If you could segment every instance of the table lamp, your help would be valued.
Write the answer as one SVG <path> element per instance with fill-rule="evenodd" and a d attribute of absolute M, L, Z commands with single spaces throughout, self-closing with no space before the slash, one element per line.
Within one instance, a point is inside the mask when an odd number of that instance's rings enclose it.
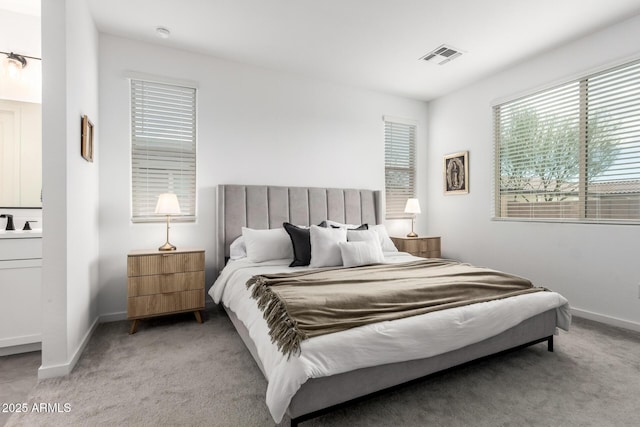
<path fill-rule="evenodd" d="M 170 215 L 178 215 L 181 213 L 179 203 L 176 194 L 170 193 L 164 193 L 159 196 L 155 211 L 156 214 L 161 214 L 166 215 L 166 243 L 157 249 L 161 251 L 169 251 L 176 250 L 175 246 L 169 243 Z"/>
<path fill-rule="evenodd" d="M 411 232 L 406 237 L 419 237 L 414 231 L 414 225 L 416 214 L 422 213 L 421 212 L 419 201 L 417 198 L 411 198 L 407 200 L 404 212 L 407 213 L 412 214 L 412 223 Z"/>

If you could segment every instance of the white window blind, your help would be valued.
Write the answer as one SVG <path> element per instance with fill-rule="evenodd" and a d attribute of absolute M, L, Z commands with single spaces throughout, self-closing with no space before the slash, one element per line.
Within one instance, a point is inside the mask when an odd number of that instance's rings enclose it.
<path fill-rule="evenodd" d="M 408 198 L 415 198 L 416 193 L 415 182 L 416 173 L 415 158 L 416 125 L 385 118 L 385 184 L 386 218 L 390 219 L 410 217 L 403 212 Z"/>
<path fill-rule="evenodd" d="M 548 219 L 583 222 L 640 222 L 640 60 L 633 63 L 587 76 L 548 90 L 495 106 L 494 119 L 496 158 L 496 182 L 495 215 L 502 218 Z"/>
<path fill-rule="evenodd" d="M 132 220 L 136 222 L 164 220 L 154 213 L 158 197 L 162 193 L 172 192 L 177 195 L 181 211 L 180 219 L 195 220 L 196 196 L 196 89 L 192 88 L 135 79 L 131 79 L 131 138 L 132 160 Z"/>

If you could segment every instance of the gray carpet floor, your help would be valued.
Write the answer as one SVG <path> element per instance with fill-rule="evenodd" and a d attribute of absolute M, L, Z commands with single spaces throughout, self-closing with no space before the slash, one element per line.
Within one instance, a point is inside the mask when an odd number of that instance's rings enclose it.
<path fill-rule="evenodd" d="M 264 402 L 266 382 L 223 310 L 214 309 L 206 312 L 204 325 L 197 324 L 191 315 L 167 317 L 142 322 L 136 335 L 128 336 L 129 322 L 117 322 L 99 325 L 74 371 L 66 377 L 40 381 L 30 394 L 28 403 L 69 403 L 70 412 L 13 414 L 6 426 L 274 426 Z M 573 330 L 556 337 L 555 353 L 546 352 L 546 343 L 476 363 L 303 423 L 303 426 L 640 426 L 640 334 L 574 318 Z"/>
<path fill-rule="evenodd" d="M 6 404 L 18 402 L 22 402 L 37 383 L 37 372 L 38 368 L 41 364 L 41 354 L 39 350 L 33 352 L 3 356 L 0 356 L 0 404 Z M 0 427 L 3 427 L 10 417 L 11 413 L 10 408 L 0 407 Z"/>

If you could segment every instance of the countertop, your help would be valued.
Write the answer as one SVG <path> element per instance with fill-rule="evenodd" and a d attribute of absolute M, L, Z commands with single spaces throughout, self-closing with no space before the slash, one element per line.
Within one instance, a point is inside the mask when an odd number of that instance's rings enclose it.
<path fill-rule="evenodd" d="M 35 229 L 26 231 L 20 230 L 8 231 L 4 230 L 0 230 L 0 239 L 9 239 L 42 238 L 42 229 Z"/>

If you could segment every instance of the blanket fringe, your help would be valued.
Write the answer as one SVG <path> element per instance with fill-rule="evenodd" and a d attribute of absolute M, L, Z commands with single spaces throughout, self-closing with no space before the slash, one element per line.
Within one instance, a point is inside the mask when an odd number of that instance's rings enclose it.
<path fill-rule="evenodd" d="M 291 319 L 287 311 L 286 306 L 276 293 L 269 287 L 267 279 L 263 276 L 253 276 L 246 284 L 247 288 L 253 287 L 252 296 L 257 302 L 259 309 L 261 310 L 269 328 L 269 334 L 271 338 L 271 342 L 277 345 L 277 349 L 289 357 L 300 354 L 300 345 L 301 341 L 309 337 L 297 327 L 297 323 Z"/>

